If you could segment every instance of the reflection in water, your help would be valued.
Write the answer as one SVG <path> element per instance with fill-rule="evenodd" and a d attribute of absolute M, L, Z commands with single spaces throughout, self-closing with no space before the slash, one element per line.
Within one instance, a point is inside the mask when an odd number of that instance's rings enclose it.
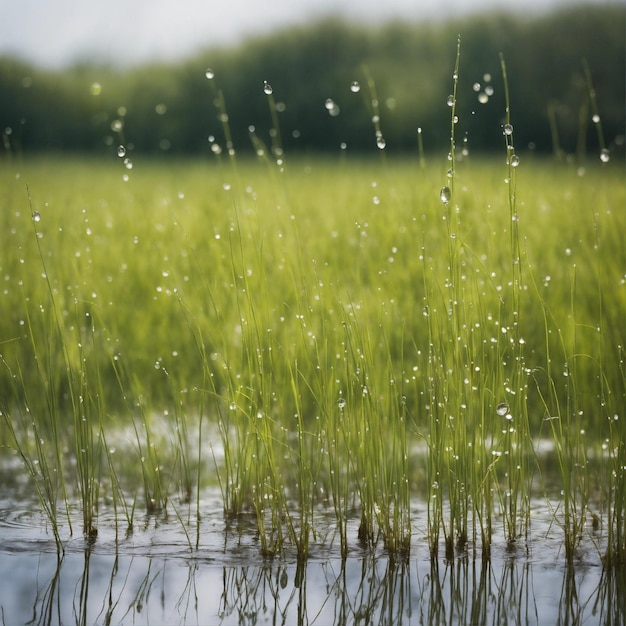
<path fill-rule="evenodd" d="M 413 557 L 399 562 L 378 553 L 364 552 L 346 559 L 310 560 L 299 574 L 295 565 L 280 561 L 246 564 L 178 555 L 145 556 L 117 554 L 100 554 L 90 545 L 82 551 L 67 552 L 62 559 L 51 553 L 38 554 L 4 551 L 1 556 L 3 583 L 0 589 L 2 623 L 56 624 L 60 623 L 205 624 L 404 624 L 544 624 L 568 626 L 585 623 L 617 626 L 625 623 L 624 569 L 581 564 L 575 568 L 535 562 L 519 556 L 494 559 L 488 564 L 467 556 L 448 563 Z"/>

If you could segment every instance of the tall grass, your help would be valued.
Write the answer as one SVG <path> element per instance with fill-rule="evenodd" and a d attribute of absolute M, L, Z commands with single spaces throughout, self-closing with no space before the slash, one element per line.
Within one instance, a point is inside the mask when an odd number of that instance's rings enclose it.
<path fill-rule="evenodd" d="M 463 84 L 459 41 L 453 73 L 450 136 L 444 188 L 437 185 L 441 171 L 423 158 L 394 161 L 379 140 L 382 159 L 349 162 L 350 158 L 291 160 L 286 167 L 273 91 L 265 84 L 273 127 L 270 150 L 251 128 L 257 161 L 235 158 L 223 94 L 214 92 L 231 166 L 223 168 L 221 150 L 212 149 L 215 162 L 137 163 L 126 181 L 112 164 L 72 162 L 73 180 L 64 163 L 25 160 L 20 173 L 33 191 L 33 207 L 18 192 L 22 180 L 3 178 L 8 205 L 3 213 L 2 306 L 9 314 L 1 321 L 3 444 L 21 455 L 61 546 L 62 522 L 78 497 L 85 536 L 94 540 L 104 492 L 127 527 L 132 529 L 137 501 L 152 516 L 173 509 L 187 533 L 195 511 L 196 547 L 201 544 L 201 490 L 208 484 L 220 485 L 225 515 L 232 521 L 249 515 L 256 524 L 261 554 L 269 558 L 293 548 L 303 566 L 313 543 L 324 540 L 322 510 L 333 512 L 341 556 L 347 557 L 351 540 L 404 558 L 415 534 L 410 513 L 416 497 L 425 499 L 428 513 L 426 533 L 433 558 L 472 549 L 488 560 L 496 524 L 510 545 L 531 532 L 530 490 L 550 490 L 548 471 L 534 449 L 538 436 L 552 439 L 560 494 L 554 500 L 555 517 L 563 526 L 566 557 L 572 560 L 590 514 L 607 528 L 606 560 L 623 562 L 625 527 L 624 451 L 626 263 L 619 233 L 624 231 L 624 181 L 611 162 L 580 172 L 516 155 L 505 62 L 501 62 L 506 111 L 493 132 L 503 132 L 505 155 L 496 162 L 458 152 L 456 102 Z M 375 109 L 375 138 L 382 139 L 381 109 Z M 366 76 L 371 99 L 378 102 L 374 81 Z M 349 521 L 357 517 L 359 530 L 351 538 Z"/>

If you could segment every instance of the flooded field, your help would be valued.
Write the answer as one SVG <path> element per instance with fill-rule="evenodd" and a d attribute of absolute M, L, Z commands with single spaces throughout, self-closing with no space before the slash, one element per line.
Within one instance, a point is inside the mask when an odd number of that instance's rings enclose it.
<path fill-rule="evenodd" d="M 623 625 L 626 551 L 626 430 L 624 172 L 608 164 L 583 171 L 527 160 L 517 185 L 518 162 L 476 161 L 445 176 L 409 161 L 338 164 L 325 159 L 267 171 L 263 163 L 241 163 L 237 168 L 208 170 L 202 162 L 144 164 L 125 182 L 112 164 L 41 161 L 25 164 L 29 195 L 22 188 L 22 175 L 3 180 L 7 201 L 3 239 L 0 346 L 0 615 L 5 624 L 447 624 Z"/>

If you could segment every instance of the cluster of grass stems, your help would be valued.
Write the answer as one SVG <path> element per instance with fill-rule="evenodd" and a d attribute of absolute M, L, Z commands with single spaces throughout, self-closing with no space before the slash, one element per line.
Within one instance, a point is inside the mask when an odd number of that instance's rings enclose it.
<path fill-rule="evenodd" d="M 626 560 L 626 367 L 625 362 L 626 262 L 618 233 L 624 232 L 624 188 L 610 168 L 591 167 L 585 176 L 529 159 L 521 203 L 505 62 L 501 64 L 507 106 L 502 122 L 505 162 L 473 160 L 457 152 L 456 111 L 460 56 L 457 50 L 450 104 L 451 132 L 447 167 L 426 165 L 419 132 L 419 162 L 386 159 L 374 82 L 367 77 L 379 162 L 286 162 L 272 89 L 264 85 L 274 126 L 269 147 L 251 130 L 256 162 L 238 158 L 231 143 L 224 94 L 214 88 L 215 105 L 224 125 L 224 150 L 214 143 L 215 165 L 147 163 L 122 183 L 119 170 L 97 163 L 77 165 L 78 171 L 6 159 L 23 178 L 4 181 L 2 268 L 4 321 L 0 325 L 2 445 L 21 457 L 61 550 L 77 504 L 85 537 L 96 542 L 100 506 L 112 506 L 116 527 L 132 530 L 138 509 L 150 515 L 173 509 L 193 550 L 201 545 L 202 487 L 218 482 L 227 519 L 254 518 L 262 554 L 268 558 L 293 548 L 303 565 L 314 543 L 327 541 L 329 511 L 342 556 L 347 558 L 352 540 L 405 558 L 412 541 L 411 498 L 424 498 L 429 518 L 425 532 L 433 558 L 472 549 L 488 560 L 493 536 L 500 527 L 508 544 L 526 541 L 531 530 L 531 492 L 540 488 L 554 508 L 555 520 L 562 525 L 566 558 L 572 562 L 586 525 L 605 532 L 604 559 L 618 564 Z M 537 449 L 548 440 L 556 474 Z M 351 539 L 349 522 L 358 515 L 358 536 Z"/>

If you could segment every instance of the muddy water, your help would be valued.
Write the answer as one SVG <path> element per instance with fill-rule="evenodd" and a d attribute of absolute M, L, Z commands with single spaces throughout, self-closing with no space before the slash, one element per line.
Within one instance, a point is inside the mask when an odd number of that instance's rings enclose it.
<path fill-rule="evenodd" d="M 225 524 L 218 492 L 207 492 L 201 506 L 202 518 L 198 527 L 192 514 L 178 508 L 178 515 L 188 523 L 186 534 L 176 514 L 137 518 L 132 534 L 120 526 L 117 533 L 110 511 L 100 512 L 98 539 L 91 545 L 80 537 L 79 519 L 71 536 L 64 521 L 65 553 L 59 558 L 52 535 L 35 502 L 8 493 L 0 502 L 0 612 L 5 624 L 323 624 L 624 624 L 624 573 L 601 567 L 602 537 L 590 528 L 582 540 L 575 567 L 566 568 L 562 548 L 562 533 L 546 502 L 536 501 L 530 538 L 509 550 L 500 536 L 495 536 L 491 561 L 485 566 L 471 548 L 451 562 L 430 560 L 426 538 L 426 520 L 423 502 L 414 502 L 412 550 L 408 559 L 396 562 L 381 549 L 368 551 L 358 546 L 356 518 L 349 527 L 353 547 L 344 563 L 338 556 L 338 540 L 333 538 L 333 521 L 320 512 L 316 527 L 323 530 L 304 569 L 297 569 L 295 556 L 287 549 L 285 556 L 272 561 L 262 560 L 251 519 Z"/>

